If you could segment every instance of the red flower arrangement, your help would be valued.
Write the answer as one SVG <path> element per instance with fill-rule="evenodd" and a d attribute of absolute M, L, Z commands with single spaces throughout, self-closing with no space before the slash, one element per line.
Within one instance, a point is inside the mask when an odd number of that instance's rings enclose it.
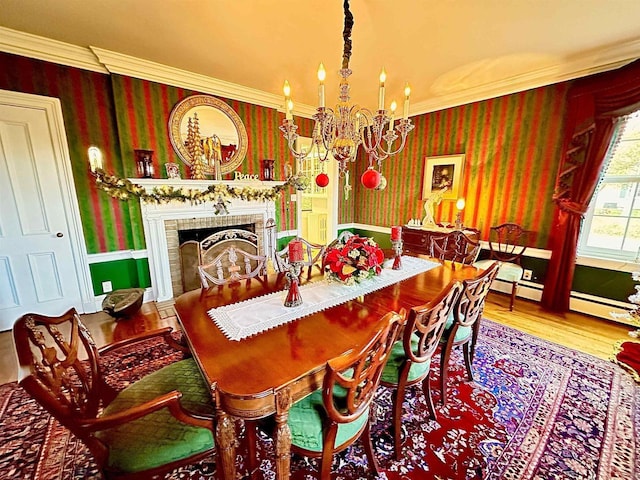
<path fill-rule="evenodd" d="M 346 284 L 353 284 L 377 275 L 381 272 L 384 255 L 380 248 L 372 238 L 364 238 L 354 234 L 343 243 L 338 243 L 326 249 L 323 265 L 326 277 L 330 280 L 334 280 L 342 282 Z"/>

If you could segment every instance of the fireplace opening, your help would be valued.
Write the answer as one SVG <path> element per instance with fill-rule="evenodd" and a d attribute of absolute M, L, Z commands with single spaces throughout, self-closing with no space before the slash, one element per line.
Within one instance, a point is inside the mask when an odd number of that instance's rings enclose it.
<path fill-rule="evenodd" d="M 180 246 L 187 241 L 195 241 L 200 242 L 202 241 L 211 235 L 229 229 L 229 226 L 218 226 L 220 227 L 198 228 L 183 229 L 178 231 L 178 238 Z M 246 230 L 252 233 L 255 233 L 255 224 L 242 224 L 238 225 L 234 225 L 233 229 Z"/>

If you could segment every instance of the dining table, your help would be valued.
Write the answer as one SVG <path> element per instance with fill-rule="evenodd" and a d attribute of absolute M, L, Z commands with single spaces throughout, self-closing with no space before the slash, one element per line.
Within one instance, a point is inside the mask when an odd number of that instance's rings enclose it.
<path fill-rule="evenodd" d="M 435 263 L 427 270 L 342 303 L 292 320 L 239 340 L 230 338 L 214 321 L 216 308 L 234 304 L 250 306 L 249 301 L 280 292 L 286 295 L 287 281 L 285 273 L 265 275 L 235 283 L 187 292 L 176 298 L 175 309 L 190 350 L 210 390 L 216 406 L 215 433 L 217 462 L 224 479 L 236 479 L 236 418 L 251 421 L 271 416 L 275 417 L 274 439 L 276 479 L 289 479 L 291 437 L 287 422 L 291 405 L 321 387 L 327 362 L 365 344 L 374 333 L 381 317 L 390 311 L 397 312 L 424 304 L 434 298 L 452 281 L 473 278 L 479 273 L 476 268 L 446 261 L 440 262 L 421 255 L 416 256 Z M 305 285 L 324 280 L 320 269 L 313 268 L 300 274 L 300 290 L 304 301 Z M 252 313 L 263 314 L 259 306 Z"/>

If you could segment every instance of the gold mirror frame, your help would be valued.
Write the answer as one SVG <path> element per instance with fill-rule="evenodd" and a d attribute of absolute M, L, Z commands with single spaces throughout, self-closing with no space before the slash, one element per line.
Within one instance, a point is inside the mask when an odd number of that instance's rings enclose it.
<path fill-rule="evenodd" d="M 227 147 L 227 152 L 223 154 L 220 170 L 222 174 L 231 172 L 241 165 L 246 155 L 248 141 L 245 126 L 236 112 L 224 101 L 209 95 L 194 95 L 184 99 L 176 104 L 171 113 L 169 121 L 169 135 L 173 148 L 184 163 L 191 168 L 193 162 L 185 144 L 189 119 L 194 120 L 194 113 L 199 115 L 198 123 L 201 141 L 217 135 L 223 143 L 222 147 Z M 205 157 L 204 173 L 208 175 L 215 174 L 214 165 Z M 237 144 L 232 153 L 228 153 L 232 141 L 237 137 Z M 235 130 L 236 137 L 231 139 L 233 130 Z M 224 139 L 218 134 L 223 133 Z"/>

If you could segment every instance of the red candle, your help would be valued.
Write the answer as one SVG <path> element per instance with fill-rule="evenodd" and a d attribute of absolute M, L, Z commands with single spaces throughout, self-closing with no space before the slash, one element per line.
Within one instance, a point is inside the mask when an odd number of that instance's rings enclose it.
<path fill-rule="evenodd" d="M 399 241 L 401 238 L 402 227 L 400 226 L 392 226 L 391 229 L 391 240 L 394 241 Z"/>
<path fill-rule="evenodd" d="M 303 246 L 301 241 L 297 240 L 292 240 L 288 245 L 289 262 L 299 262 L 303 261 Z"/>

